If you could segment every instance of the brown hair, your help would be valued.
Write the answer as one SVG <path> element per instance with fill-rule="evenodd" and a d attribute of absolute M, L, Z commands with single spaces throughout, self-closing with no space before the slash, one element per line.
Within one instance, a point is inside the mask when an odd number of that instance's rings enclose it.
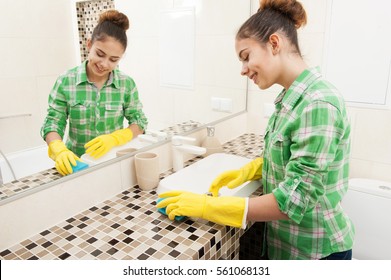
<path fill-rule="evenodd" d="M 307 20 L 306 13 L 301 3 L 295 0 L 260 0 L 260 6 L 257 13 L 251 16 L 240 28 L 236 35 L 236 39 L 242 39 L 251 38 L 255 39 L 263 44 L 267 42 L 272 34 L 278 31 L 283 33 L 290 41 L 295 48 L 298 54 L 301 55 L 298 43 L 297 33 L 297 29 L 306 24 Z"/>
<path fill-rule="evenodd" d="M 126 30 L 129 29 L 129 21 L 126 15 L 115 10 L 109 10 L 100 14 L 97 26 L 94 28 L 91 39 L 92 43 L 96 40 L 101 41 L 105 40 L 109 36 L 114 38 L 120 42 L 126 51 L 127 43 L 127 39 Z"/>

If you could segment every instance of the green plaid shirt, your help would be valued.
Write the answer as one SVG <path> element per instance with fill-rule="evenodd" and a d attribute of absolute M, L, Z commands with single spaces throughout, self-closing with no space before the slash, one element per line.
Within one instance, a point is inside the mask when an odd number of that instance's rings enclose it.
<path fill-rule="evenodd" d="M 63 138 L 68 118 L 69 120 L 69 132 L 66 144 L 69 149 L 79 156 L 85 153 L 84 145 L 89 141 L 98 136 L 103 134 L 107 134 L 123 128 L 124 118 L 126 118 L 129 124 L 137 124 L 141 129 L 145 130 L 147 124 L 147 120 L 142 110 L 142 104 L 139 100 L 137 89 L 133 79 L 116 69 L 111 73 L 107 82 L 100 90 L 92 83 L 88 81 L 86 70 L 87 60 L 81 65 L 70 70 L 58 78 L 49 96 L 49 106 L 47 115 L 41 130 L 41 136 L 45 139 L 47 133 L 52 132 L 56 132 Z"/>
<path fill-rule="evenodd" d="M 350 127 L 343 99 L 335 88 L 323 79 L 317 68 L 313 68 L 305 71 L 295 80 L 288 90 L 284 90 L 280 93 L 275 102 L 275 111 L 269 121 L 265 136 L 265 144 L 263 174 L 264 193 L 274 193 L 281 211 L 289 216 L 289 221 L 280 220 L 267 223 L 267 235 L 268 255 L 270 259 L 318 259 L 334 253 L 352 249 L 354 234 L 354 226 L 341 207 L 340 203 L 348 187 L 350 139 Z"/>

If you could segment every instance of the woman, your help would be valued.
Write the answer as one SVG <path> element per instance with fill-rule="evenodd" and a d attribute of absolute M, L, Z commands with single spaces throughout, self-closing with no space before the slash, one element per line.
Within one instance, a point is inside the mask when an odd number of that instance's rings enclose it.
<path fill-rule="evenodd" d="M 58 78 L 50 94 L 48 113 L 40 133 L 48 145 L 48 154 L 55 162 L 56 168 L 61 175 L 71 174 L 73 170 L 72 166 L 76 166 L 76 162 L 82 154 L 86 153 L 97 159 L 107 153 L 112 147 L 124 144 L 143 132 L 147 124 L 147 120 L 142 110 L 142 105 L 139 99 L 137 89 L 133 79 L 118 70 L 117 66 L 127 47 L 127 40 L 126 31 L 129 27 L 129 22 L 127 16 L 115 10 L 110 10 L 101 14 L 97 25 L 94 29 L 91 38 L 87 42 L 87 47 L 89 51 L 88 59 L 79 66 L 70 70 Z M 65 131 L 69 119 L 69 132 L 66 144 L 62 141 Z M 128 120 L 129 127 L 123 128 L 124 118 Z"/>
<path fill-rule="evenodd" d="M 265 146 L 263 158 L 258 158 L 238 170 L 224 172 L 213 181 L 210 190 L 213 196 L 201 195 L 179 191 L 160 194 L 165 199 L 156 206 L 165 207 L 170 219 L 180 215 L 204 218 L 217 223 L 238 227 L 245 227 L 247 221 L 267 221 L 266 240 L 269 259 L 351 259 L 351 251 L 354 235 L 354 227 L 340 206 L 340 202 L 348 188 L 349 154 L 349 142 L 350 128 L 343 99 L 332 85 L 323 79 L 317 68 L 309 68 L 302 58 L 298 44 L 296 29 L 306 24 L 306 14 L 301 4 L 295 0 L 261 1 L 259 10 L 242 25 L 237 34 L 235 47 L 239 58 L 243 62 L 242 74 L 249 78 L 263 90 L 277 83 L 284 88 L 275 101 L 275 111 L 269 121 L 265 134 Z M 249 180 L 256 180 L 262 178 L 264 195 L 255 198 L 225 197 L 217 197 L 218 190 L 222 187 L 234 188 Z"/>

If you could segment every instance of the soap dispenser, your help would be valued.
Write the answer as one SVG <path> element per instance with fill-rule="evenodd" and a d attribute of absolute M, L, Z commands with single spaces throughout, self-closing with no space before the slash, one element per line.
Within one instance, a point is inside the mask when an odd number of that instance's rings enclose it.
<path fill-rule="evenodd" d="M 221 144 L 219 140 L 215 137 L 214 132 L 215 134 L 215 128 L 212 126 L 207 126 L 207 135 L 200 145 L 205 148 L 206 148 L 206 152 L 203 156 L 205 157 L 211 154 L 215 153 L 219 153 L 223 152 L 223 149 Z"/>

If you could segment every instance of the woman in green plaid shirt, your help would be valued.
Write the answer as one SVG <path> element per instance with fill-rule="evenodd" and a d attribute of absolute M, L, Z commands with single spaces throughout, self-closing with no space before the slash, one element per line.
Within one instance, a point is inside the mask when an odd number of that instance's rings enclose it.
<path fill-rule="evenodd" d="M 354 236 L 354 226 L 342 208 L 340 203 L 348 188 L 350 139 L 350 127 L 343 99 L 334 86 L 324 80 L 317 68 L 309 68 L 302 58 L 298 44 L 297 29 L 306 23 L 306 14 L 301 4 L 294 0 L 262 0 L 259 10 L 242 25 L 236 36 L 236 51 L 243 65 L 241 74 L 246 76 L 262 89 L 266 89 L 275 84 L 279 84 L 284 88 L 275 101 L 275 111 L 269 121 L 265 134 L 265 145 L 263 157 L 255 159 L 240 169 L 224 172 L 213 181 L 210 190 L 213 196 L 202 195 L 179 191 L 160 194 L 165 199 L 156 206 L 165 208 L 170 219 L 180 216 L 200 217 L 221 224 L 244 228 L 247 221 L 265 221 L 267 226 L 263 237 L 269 259 L 351 259 Z M 221 187 L 235 188 L 247 181 L 262 179 L 264 195 L 255 198 L 227 197 L 218 197 L 218 192 Z"/>
<path fill-rule="evenodd" d="M 87 42 L 87 47 L 89 51 L 88 59 L 79 66 L 68 71 L 58 78 L 50 94 L 48 112 L 40 133 L 48 145 L 48 154 L 55 162 L 56 169 L 63 175 L 70 174 L 82 154 L 86 153 L 95 158 L 99 158 L 108 152 L 112 147 L 124 144 L 143 132 L 147 124 L 147 120 L 142 110 L 142 105 L 139 99 L 137 88 L 132 78 L 118 70 L 117 66 L 127 47 L 127 38 L 126 31 L 129 27 L 129 22 L 127 16 L 115 10 L 110 10 L 101 14 L 97 25 L 94 29 L 91 38 Z M 66 145 L 62 141 L 68 120 L 69 132 Z M 129 127 L 123 128 L 124 117 L 128 120 Z"/>

